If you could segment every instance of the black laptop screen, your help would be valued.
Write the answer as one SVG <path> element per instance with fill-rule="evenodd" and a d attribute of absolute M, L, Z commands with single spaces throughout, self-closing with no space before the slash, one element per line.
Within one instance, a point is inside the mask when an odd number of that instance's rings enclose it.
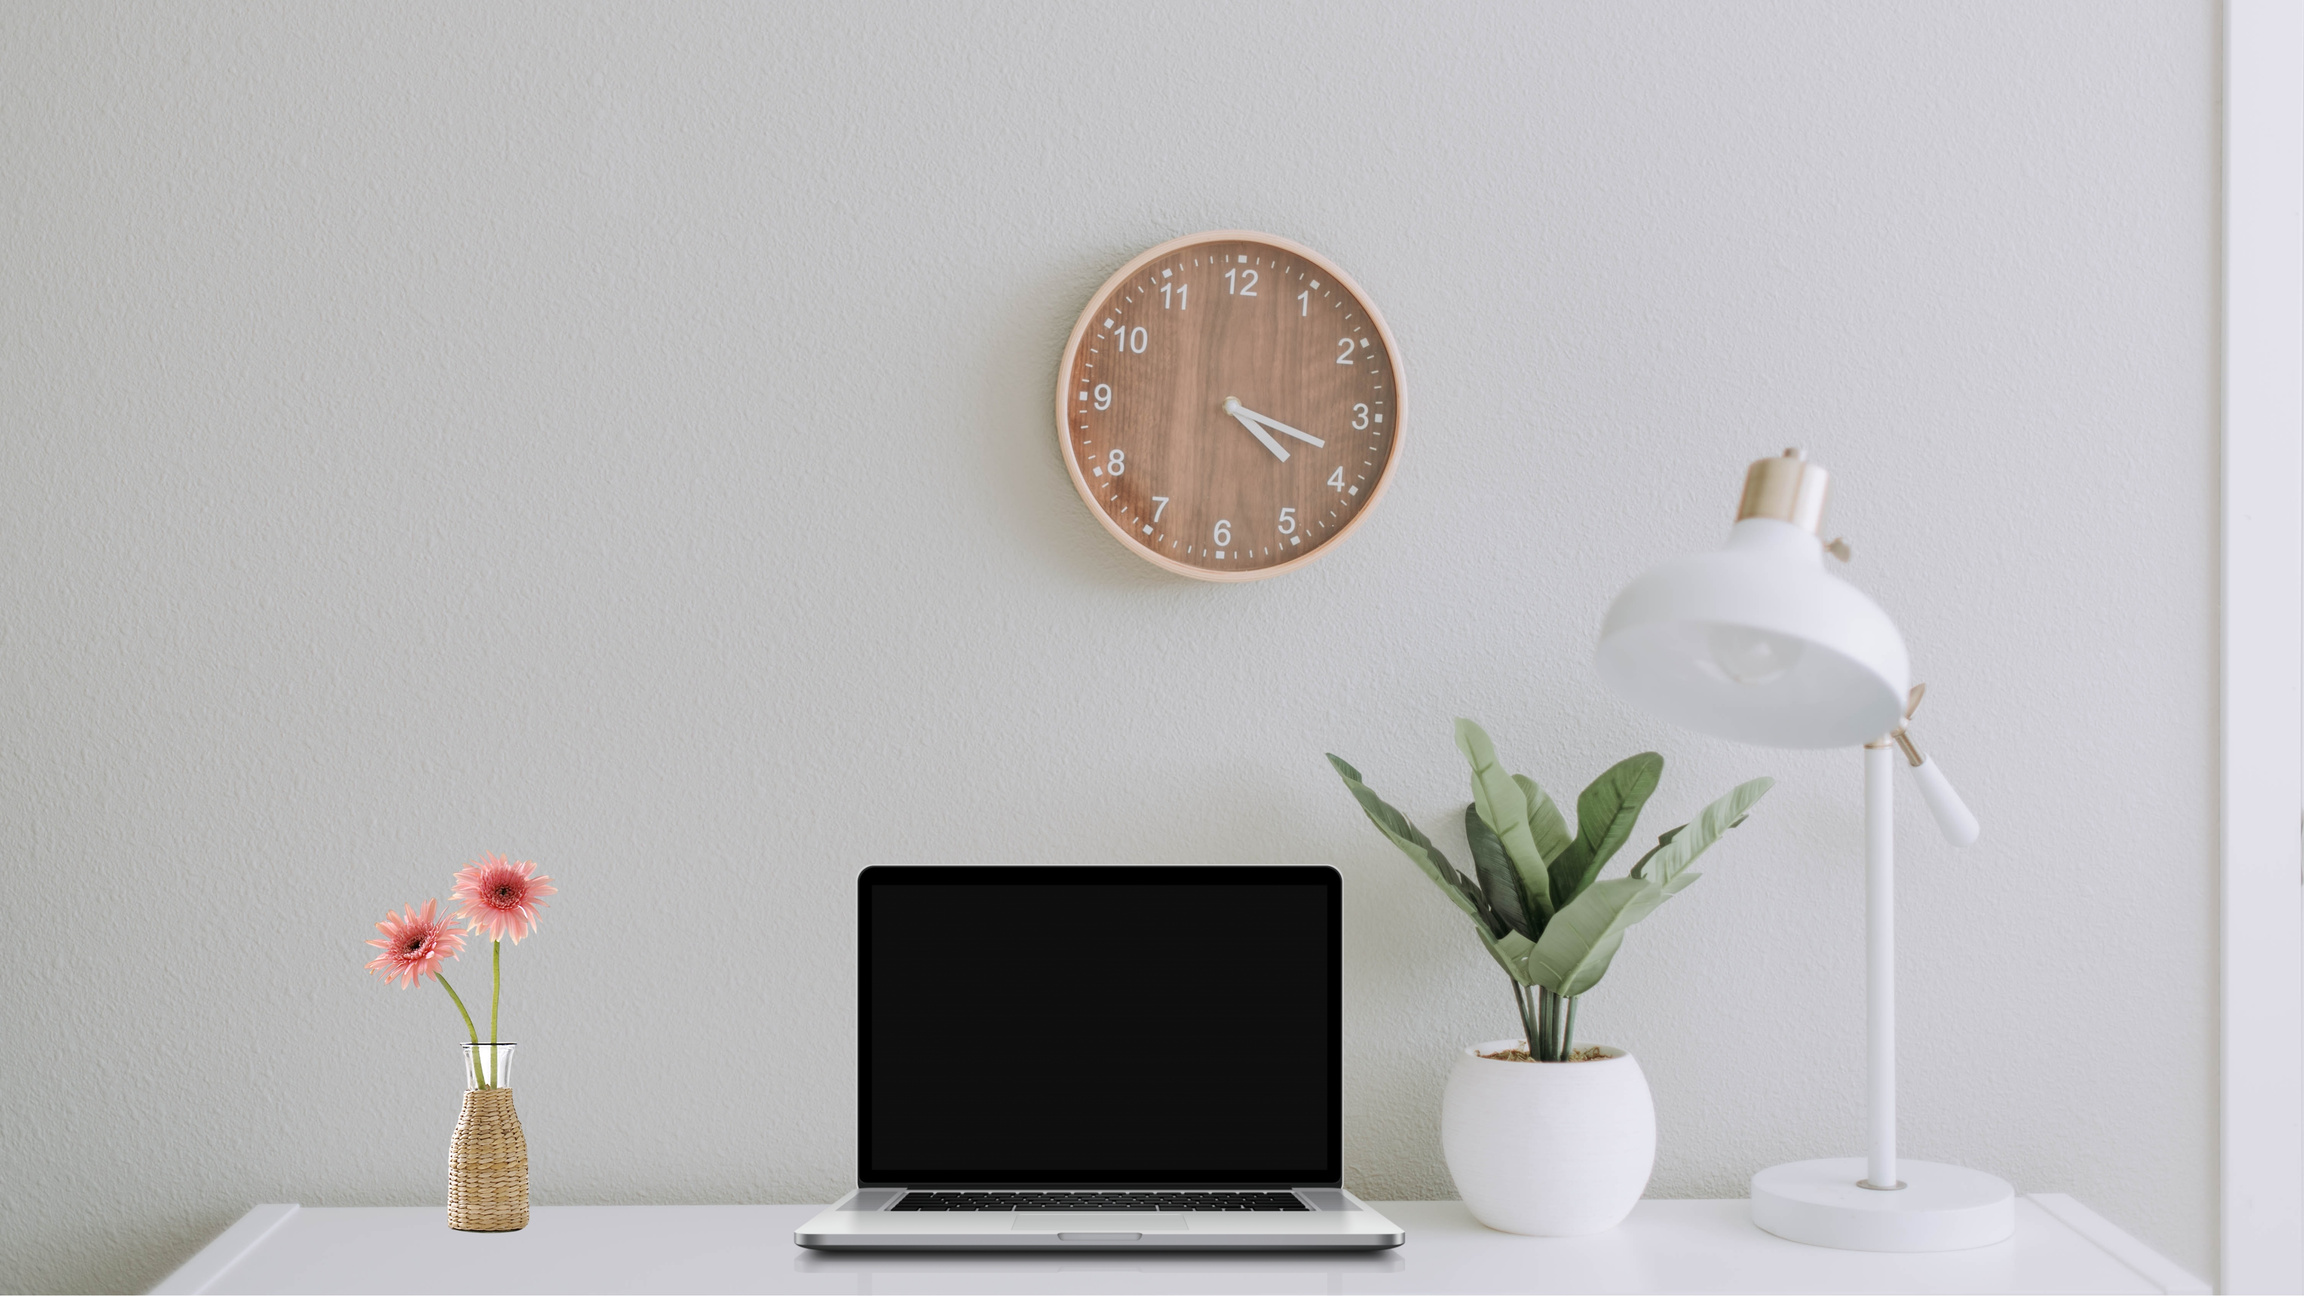
<path fill-rule="evenodd" d="M 905 867 L 870 867 L 861 873 L 860 1181 L 866 1185 L 1044 1187 L 1334 1184 L 1341 1180 L 1341 879 L 1327 867 Z"/>

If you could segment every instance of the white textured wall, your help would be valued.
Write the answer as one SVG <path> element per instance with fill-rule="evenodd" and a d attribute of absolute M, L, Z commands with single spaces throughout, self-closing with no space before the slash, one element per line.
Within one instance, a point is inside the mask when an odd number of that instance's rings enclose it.
<path fill-rule="evenodd" d="M 1501 981 L 1450 907 L 1365 824 L 1320 757 L 1337 750 L 1448 843 L 1464 796 L 1448 718 L 1483 719 L 1517 768 L 1570 791 L 1611 759 L 1653 745 L 1671 760 L 1649 833 L 1757 772 L 1782 784 L 1693 890 L 1634 934 L 1582 1027 L 1643 1057 L 1661 1106 L 1658 1194 L 1733 1195 L 1760 1165 L 1859 1149 L 1859 761 L 1720 745 L 1659 727 L 1600 692 L 1587 653 L 1605 600 L 1637 570 L 1721 538 L 1745 461 L 1798 442 L 1833 469 L 1856 579 L 1901 619 L 1932 694 L 1925 735 L 1988 826 L 1975 851 L 1945 849 L 1907 796 L 1903 883 L 1905 1148 L 2083 1199 L 2197 1271 L 2212 1263 L 2215 10 L 2207 4 L 803 7 L 8 4 L 0 22 L 0 1286 L 65 1290 L 148 1284 L 254 1202 L 436 1203 L 458 1086 L 450 1005 L 364 976 L 368 924 L 488 849 L 542 860 L 564 892 L 511 966 L 508 1014 L 539 1202 L 819 1200 L 851 1170 L 851 873 L 871 861 L 1334 861 L 1349 876 L 1349 1184 L 1371 1197 L 1447 1196 L 1434 1110 L 1453 1047 L 1513 1028 Z M 1327 251 L 1365 285 L 1397 331 L 1413 404 L 1396 485 L 1367 527 L 1306 572 L 1235 588 L 1170 579 L 1116 548 L 1068 486 L 1047 411 L 1059 345 L 1091 288 L 1134 251 L 1182 232 L 1264 228 Z"/>

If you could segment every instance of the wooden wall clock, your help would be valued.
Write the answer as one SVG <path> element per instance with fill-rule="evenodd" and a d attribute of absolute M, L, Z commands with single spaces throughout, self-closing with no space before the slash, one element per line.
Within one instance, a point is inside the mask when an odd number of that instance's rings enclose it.
<path fill-rule="evenodd" d="M 1351 279 L 1319 254 L 1283 238 L 1247 231 L 1214 231 L 1162 243 L 1131 260 L 1097 291 L 1071 333 L 1060 368 L 1056 407 L 1064 458 L 1079 493 L 1108 531 L 1140 556 L 1170 571 L 1205 580 L 1244 581 L 1277 575 L 1313 560 L 1358 526 L 1382 494 L 1398 457 L 1402 402 L 1399 357 L 1383 318 Z"/>

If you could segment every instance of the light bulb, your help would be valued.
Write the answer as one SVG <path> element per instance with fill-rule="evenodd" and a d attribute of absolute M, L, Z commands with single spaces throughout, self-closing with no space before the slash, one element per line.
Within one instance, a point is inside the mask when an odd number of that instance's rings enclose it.
<path fill-rule="evenodd" d="M 1797 664 L 1803 651 L 1802 640 L 1742 626 L 1715 624 L 1706 629 L 1709 660 L 1699 662 L 1709 672 L 1726 681 L 1749 687 L 1761 686 L 1778 680 Z"/>

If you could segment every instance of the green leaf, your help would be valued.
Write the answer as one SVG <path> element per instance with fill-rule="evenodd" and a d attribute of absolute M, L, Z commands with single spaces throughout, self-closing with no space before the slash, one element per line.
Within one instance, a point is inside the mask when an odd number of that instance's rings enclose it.
<path fill-rule="evenodd" d="M 1356 769 L 1332 753 L 1327 756 L 1372 823 L 1488 934 L 1503 935 L 1511 930 L 1474 883 L 1452 865 L 1412 822 L 1366 787 Z"/>
<path fill-rule="evenodd" d="M 1464 814 L 1465 828 L 1475 866 L 1475 874 L 1489 903 L 1512 931 L 1533 939 L 1541 930 L 1546 913 L 1539 916 L 1501 842 L 1480 818 L 1474 805 L 1467 805 Z"/>
<path fill-rule="evenodd" d="M 1667 831 L 1659 837 L 1658 845 L 1645 853 L 1629 872 L 1630 876 L 1638 877 L 1642 875 L 1648 861 L 1662 851 L 1687 825 L 1683 824 Z"/>
<path fill-rule="evenodd" d="M 1528 820 L 1531 837 L 1538 849 L 1539 857 L 1547 867 L 1571 842 L 1566 825 L 1555 805 L 1544 791 L 1526 776 L 1512 775 L 1514 782 L 1521 790 L 1529 809 Z M 1521 870 L 1515 861 L 1515 870 L 1519 872 L 1523 893 L 1544 921 L 1548 921 L 1561 902 L 1553 895 L 1547 868 Z"/>
<path fill-rule="evenodd" d="M 1518 933 L 1508 931 L 1498 938 L 1476 927 L 1486 948 L 1496 962 L 1518 985 L 1536 984 L 1530 969 L 1530 957 L 1537 947 L 1536 943 Z"/>
<path fill-rule="evenodd" d="M 1512 775 L 1515 785 L 1520 789 L 1528 806 L 1528 824 L 1541 859 L 1547 866 L 1572 844 L 1572 836 L 1563 817 L 1547 793 L 1525 775 Z"/>
<path fill-rule="evenodd" d="M 1564 905 L 1596 881 L 1603 868 L 1629 837 L 1643 807 L 1658 785 L 1663 767 L 1661 755 L 1645 751 L 1620 762 L 1602 774 L 1578 797 L 1578 835 L 1568 849 L 1550 863 L 1550 884 L 1556 902 Z"/>
<path fill-rule="evenodd" d="M 1773 785 L 1773 778 L 1763 777 L 1739 785 L 1704 809 L 1696 820 L 1665 835 L 1658 844 L 1635 868 L 1633 876 L 1669 884 L 1699 856 L 1729 830 L 1743 822 L 1750 810 Z"/>
<path fill-rule="evenodd" d="M 1543 857 L 1531 832 L 1527 800 L 1520 785 L 1502 769 L 1489 736 L 1475 722 L 1460 718 L 1455 721 L 1456 743 L 1472 768 L 1473 803 L 1480 818 L 1500 840 L 1509 859 L 1522 876 L 1541 872 Z"/>
<path fill-rule="evenodd" d="M 1629 927 L 1642 920 L 1668 897 L 1664 883 L 1626 877 L 1595 883 L 1557 913 L 1525 961 L 1534 983 L 1568 997 L 1585 993 L 1604 976 Z"/>

